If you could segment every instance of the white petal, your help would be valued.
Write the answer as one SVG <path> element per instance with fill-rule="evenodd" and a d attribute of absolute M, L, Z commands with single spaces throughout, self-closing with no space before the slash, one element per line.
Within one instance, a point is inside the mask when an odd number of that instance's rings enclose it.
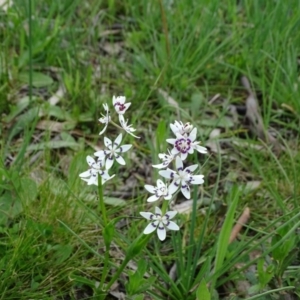
<path fill-rule="evenodd" d="M 107 158 L 105 165 L 105 167 L 108 171 L 112 166 L 114 161 L 114 158 L 110 159 L 112 158 Z"/>
<path fill-rule="evenodd" d="M 118 147 L 121 143 L 122 139 L 122 134 L 121 132 L 115 140 L 114 143 L 118 145 Z"/>
<path fill-rule="evenodd" d="M 99 134 L 100 135 L 101 135 L 106 131 L 108 124 L 109 123 L 106 123 L 104 128 L 103 128 Z"/>
<path fill-rule="evenodd" d="M 159 179 L 157 181 L 157 187 L 160 188 L 165 187 L 165 185 L 163 181 Z"/>
<path fill-rule="evenodd" d="M 165 227 L 161 224 L 159 224 L 159 225 L 157 228 L 157 232 L 158 238 L 162 241 L 164 241 L 166 237 L 166 231 Z M 162 226 L 162 227 L 158 227 L 160 226 Z"/>
<path fill-rule="evenodd" d="M 167 165 L 163 163 L 155 165 L 152 165 L 152 167 L 159 169 L 165 168 L 169 165 L 167 163 Z"/>
<path fill-rule="evenodd" d="M 181 191 L 184 196 L 186 199 L 190 199 L 190 189 L 188 185 L 185 185 L 183 188 L 181 185 Z"/>
<path fill-rule="evenodd" d="M 125 165 L 126 163 L 124 159 L 122 158 L 124 157 L 119 156 L 115 156 L 117 162 L 121 165 Z"/>
<path fill-rule="evenodd" d="M 204 182 L 204 175 L 193 175 L 192 177 L 191 184 L 203 184 Z"/>
<path fill-rule="evenodd" d="M 167 142 L 173 145 L 175 144 L 176 140 L 177 139 L 172 139 L 174 138 L 170 139 L 166 139 Z"/>
<path fill-rule="evenodd" d="M 160 208 L 159 207 L 155 207 L 155 214 L 157 214 L 162 215 L 162 212 Z"/>
<path fill-rule="evenodd" d="M 185 168 L 185 171 L 194 172 L 198 167 L 198 165 L 196 164 L 189 166 Z"/>
<path fill-rule="evenodd" d="M 102 176 L 102 184 L 103 184 L 114 177 L 115 177 L 115 174 L 109 177 L 108 177 L 103 178 Z"/>
<path fill-rule="evenodd" d="M 83 172 L 78 175 L 81 177 L 87 177 L 91 176 L 91 174 L 90 170 Z"/>
<path fill-rule="evenodd" d="M 119 114 L 119 120 L 120 124 L 124 129 L 125 121 L 124 116 L 121 114 Z"/>
<path fill-rule="evenodd" d="M 178 131 L 177 127 L 173 124 L 170 124 L 170 127 L 172 131 L 174 134 L 175 136 Z"/>
<path fill-rule="evenodd" d="M 170 190 L 167 191 L 169 192 L 168 195 L 164 196 L 165 201 L 166 200 L 170 200 L 172 197 L 172 193 L 171 195 Z"/>
<path fill-rule="evenodd" d="M 122 103 L 120 104 L 124 104 L 126 101 L 126 97 L 124 96 L 118 96 L 117 98 L 117 102 Z"/>
<path fill-rule="evenodd" d="M 128 151 L 132 146 L 131 144 L 125 144 L 127 145 L 122 145 L 118 150 L 122 152 L 123 153 Z"/>
<path fill-rule="evenodd" d="M 179 186 L 179 181 L 175 182 L 177 181 L 173 181 L 169 186 L 169 192 L 172 194 L 174 194 L 178 189 L 180 185 Z"/>
<path fill-rule="evenodd" d="M 207 149 L 207 148 L 197 145 L 192 146 L 199 152 L 203 154 L 206 154 L 208 152 Z"/>
<path fill-rule="evenodd" d="M 94 155 L 100 158 L 104 158 L 105 156 L 105 154 L 103 150 L 102 150 L 95 152 Z"/>
<path fill-rule="evenodd" d="M 179 230 L 180 229 L 178 225 L 174 222 L 173 221 L 169 221 L 169 223 L 166 227 L 171 230 Z"/>
<path fill-rule="evenodd" d="M 147 199 L 147 202 L 154 202 L 158 200 L 160 198 L 155 195 L 153 195 L 151 196 Z"/>
<path fill-rule="evenodd" d="M 151 217 L 152 215 L 153 217 L 153 213 L 147 212 L 140 212 L 140 215 L 147 219 L 148 220 L 152 220 Z"/>
<path fill-rule="evenodd" d="M 174 147 L 171 151 L 171 155 L 174 156 L 175 156 L 179 153 L 181 152 L 176 148 Z"/>
<path fill-rule="evenodd" d="M 197 128 L 196 127 L 190 132 L 189 137 L 193 143 L 194 140 L 195 141 L 197 134 Z"/>
<path fill-rule="evenodd" d="M 143 233 L 145 234 L 149 234 L 156 230 L 157 227 L 155 223 L 157 222 L 153 222 L 149 224 L 148 224 L 146 228 L 144 229 Z"/>
<path fill-rule="evenodd" d="M 117 99 L 118 97 L 113 96 L 112 103 L 113 101 L 113 104 L 114 106 L 117 101 Z"/>
<path fill-rule="evenodd" d="M 89 166 L 91 166 L 96 163 L 93 157 L 89 156 L 88 155 L 86 159 Z"/>
<path fill-rule="evenodd" d="M 151 193 L 155 193 L 155 189 L 157 189 L 153 186 L 149 185 L 145 185 L 144 187 L 147 191 Z"/>
<path fill-rule="evenodd" d="M 105 103 L 104 102 L 103 107 L 106 112 L 109 112 L 109 108 L 107 103 Z"/>
<path fill-rule="evenodd" d="M 88 185 L 98 185 L 98 177 L 96 176 L 91 176 L 88 181 L 87 180 Z"/>
<path fill-rule="evenodd" d="M 188 153 L 181 153 L 181 156 L 180 157 L 183 162 L 187 157 L 188 155 Z"/>
<path fill-rule="evenodd" d="M 159 175 L 160 175 L 165 178 L 169 179 L 174 178 L 171 176 L 173 176 L 172 174 L 176 173 L 172 170 L 170 169 L 166 169 L 168 170 L 163 170 L 159 171 Z"/>
<path fill-rule="evenodd" d="M 167 211 L 165 215 L 168 215 L 170 220 L 171 219 L 177 214 L 177 211 L 168 211 L 168 213 Z"/>
<path fill-rule="evenodd" d="M 183 164 L 182 160 L 178 155 L 176 158 L 176 169 L 179 170 L 179 169 L 183 170 Z"/>
<path fill-rule="evenodd" d="M 104 143 L 106 147 L 110 146 L 112 143 L 112 142 L 109 138 L 105 137 L 104 138 Z"/>

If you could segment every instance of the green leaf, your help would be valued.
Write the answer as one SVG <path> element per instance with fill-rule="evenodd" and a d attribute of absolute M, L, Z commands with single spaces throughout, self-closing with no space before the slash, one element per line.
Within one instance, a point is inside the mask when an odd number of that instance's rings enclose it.
<path fill-rule="evenodd" d="M 59 264 L 63 262 L 68 259 L 71 255 L 73 251 L 73 246 L 71 245 L 56 245 L 52 247 L 52 250 L 55 250 L 54 254 L 55 260 L 56 258 L 55 263 Z"/>
<path fill-rule="evenodd" d="M 58 141 L 52 141 L 44 142 L 37 144 L 33 145 L 29 145 L 27 148 L 27 151 L 33 151 L 49 149 L 69 148 L 70 148 L 79 150 L 80 145 L 75 141 L 66 141 L 60 140 Z"/>
<path fill-rule="evenodd" d="M 231 199 L 228 211 L 226 215 L 226 217 L 221 230 L 219 236 L 217 244 L 217 250 L 215 262 L 214 274 L 216 274 L 222 267 L 224 259 L 226 255 L 229 243 L 229 240 L 234 221 L 234 216 L 238 202 L 239 198 L 239 191 L 237 186 L 234 186 L 229 196 Z M 216 275 L 213 279 L 213 287 L 216 280 L 218 275 Z"/>
<path fill-rule="evenodd" d="M 36 182 L 29 178 L 21 178 L 20 181 L 21 189 L 22 193 L 21 194 L 22 198 L 25 202 L 27 204 L 30 202 L 35 200 L 37 196 L 38 192 Z"/>
<path fill-rule="evenodd" d="M 105 197 L 104 199 L 104 203 L 109 205 L 116 206 L 124 206 L 126 205 L 126 201 L 122 199 L 118 198 L 110 197 Z"/>
<path fill-rule="evenodd" d="M 215 127 L 230 128 L 234 126 L 234 123 L 232 119 L 228 117 L 225 116 L 218 119 L 217 118 L 205 119 L 200 120 L 200 124 L 203 126 Z"/>
<path fill-rule="evenodd" d="M 8 190 L 5 194 L 0 197 L 0 224 L 5 226 L 8 220 L 8 219 L 12 219 L 16 217 L 18 214 L 22 212 L 23 208 L 20 199 L 13 197 L 13 194 L 9 191 Z"/>
<path fill-rule="evenodd" d="M 112 220 L 106 225 L 103 231 L 103 236 L 106 248 L 106 251 L 108 251 L 111 243 L 113 239 L 115 231 L 115 226 L 116 220 Z"/>
<path fill-rule="evenodd" d="M 49 76 L 39 72 L 33 72 L 32 75 L 32 85 L 35 87 L 42 87 L 49 86 L 53 84 L 53 79 Z M 19 80 L 24 83 L 29 84 L 29 74 L 28 72 L 24 72 L 19 74 Z"/>
<path fill-rule="evenodd" d="M 32 123 L 38 116 L 39 109 L 38 107 L 34 107 L 25 112 L 24 114 L 20 116 L 15 124 L 11 130 L 9 134 L 8 141 L 9 141 L 15 136 L 23 130 L 24 130 L 25 127 L 28 127 L 33 124 Z"/>
<path fill-rule="evenodd" d="M 208 288 L 207 287 L 206 281 L 203 279 L 202 279 L 196 292 L 196 294 L 197 300 L 211 300 L 211 296 Z"/>

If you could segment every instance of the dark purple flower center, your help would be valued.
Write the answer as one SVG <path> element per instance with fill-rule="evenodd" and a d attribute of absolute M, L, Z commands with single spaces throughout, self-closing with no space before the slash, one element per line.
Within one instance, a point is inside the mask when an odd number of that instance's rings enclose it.
<path fill-rule="evenodd" d="M 118 108 L 121 112 L 122 111 L 126 109 L 126 106 L 123 104 L 119 102 L 118 102 L 114 104 L 116 105 L 114 106 L 118 106 Z"/>
<path fill-rule="evenodd" d="M 188 138 L 181 138 L 176 140 L 174 146 L 178 151 L 182 153 L 186 153 L 190 150 L 192 141 Z"/>

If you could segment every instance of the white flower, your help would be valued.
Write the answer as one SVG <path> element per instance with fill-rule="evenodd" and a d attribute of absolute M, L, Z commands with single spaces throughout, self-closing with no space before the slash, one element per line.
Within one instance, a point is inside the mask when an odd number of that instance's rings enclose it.
<path fill-rule="evenodd" d="M 166 228 L 167 228 L 171 230 L 179 230 L 179 226 L 174 222 L 170 220 L 178 213 L 175 211 L 168 211 L 163 217 L 161 210 L 157 207 L 155 207 L 155 214 L 148 212 L 140 212 L 140 215 L 147 219 L 151 221 L 151 223 L 144 229 L 143 233 L 145 234 L 149 234 L 156 230 L 157 228 L 157 233 L 158 237 L 161 241 L 165 240 L 166 236 Z"/>
<path fill-rule="evenodd" d="M 136 131 L 136 129 L 132 128 L 132 125 L 127 125 L 128 121 L 128 119 L 126 122 L 123 115 L 121 114 L 119 114 L 119 120 L 120 124 L 125 131 L 131 135 L 137 138 L 140 138 L 132 133 Z"/>
<path fill-rule="evenodd" d="M 104 133 L 107 128 L 108 124 L 109 123 L 111 119 L 109 111 L 109 107 L 108 107 L 107 103 L 104 103 L 103 105 L 105 112 L 106 110 L 106 115 L 101 114 L 103 115 L 102 116 L 99 120 L 100 123 L 105 124 L 105 126 L 99 134 L 100 135 Z"/>
<path fill-rule="evenodd" d="M 114 177 L 116 175 L 110 176 L 109 175 L 107 170 L 103 170 L 104 163 L 105 162 L 100 159 L 96 162 L 93 157 L 89 156 L 86 157 L 87 162 L 90 167 L 90 169 L 78 175 L 80 176 L 82 180 L 86 181 L 88 185 L 98 185 L 98 176 L 99 174 L 102 178 L 102 184 L 103 184 L 108 180 Z"/>
<path fill-rule="evenodd" d="M 150 196 L 147 200 L 147 202 L 152 202 L 157 201 L 157 200 L 162 198 L 166 200 L 170 200 L 172 198 L 172 194 L 169 192 L 168 188 L 164 183 L 162 180 L 158 179 L 157 182 L 157 186 L 147 185 L 144 186 L 146 190 L 155 195 Z"/>
<path fill-rule="evenodd" d="M 174 155 L 180 154 L 181 159 L 184 160 L 187 158 L 188 154 L 192 154 L 195 150 L 201 153 L 206 154 L 208 150 L 204 147 L 197 145 L 201 142 L 195 142 L 196 137 L 197 133 L 197 128 L 194 128 L 190 133 L 189 135 L 184 136 L 178 133 L 176 137 L 176 139 L 167 139 L 166 141 L 171 144 L 175 146 L 174 147 L 170 152 Z"/>
<path fill-rule="evenodd" d="M 104 137 L 104 140 L 105 146 L 109 149 L 105 150 L 101 150 L 94 153 L 95 156 L 99 157 L 100 160 L 105 160 L 103 159 L 107 158 L 106 161 L 105 166 L 107 170 L 111 168 L 113 164 L 115 158 L 118 163 L 122 165 L 125 165 L 126 163 L 122 156 L 120 154 L 124 153 L 129 150 L 132 146 L 131 144 L 120 146 L 122 139 L 122 134 L 119 134 L 118 136 L 112 144 L 112 141 L 106 137 Z"/>
<path fill-rule="evenodd" d="M 126 101 L 126 97 L 122 96 L 118 96 L 118 97 L 113 96 L 113 104 L 117 113 L 120 114 L 124 114 L 131 104 L 129 101 L 129 103 L 125 103 Z"/>
<path fill-rule="evenodd" d="M 159 173 L 162 177 L 167 178 L 172 180 L 171 184 L 169 186 L 169 191 L 172 195 L 173 194 L 177 191 L 180 185 L 181 185 L 181 191 L 185 198 L 190 199 L 190 189 L 189 185 L 192 184 L 203 184 L 204 182 L 203 177 L 204 179 L 204 175 L 193 175 L 192 172 L 199 166 L 197 165 L 192 165 L 183 169 L 183 163 L 179 156 L 177 156 L 176 159 L 176 166 L 177 172 L 170 169 L 164 170 L 159 171 Z"/>
<path fill-rule="evenodd" d="M 161 153 L 158 154 L 159 158 L 164 162 L 160 163 L 162 164 L 152 165 L 152 167 L 160 169 L 167 167 L 173 160 L 174 159 L 174 155 L 168 150 L 169 154 Z"/>
<path fill-rule="evenodd" d="M 174 133 L 176 137 L 178 133 L 179 134 L 185 136 L 189 134 L 192 131 L 193 127 L 194 126 L 189 123 L 184 124 L 180 121 L 175 121 L 173 125 L 171 122 L 170 127 L 173 133 Z"/>

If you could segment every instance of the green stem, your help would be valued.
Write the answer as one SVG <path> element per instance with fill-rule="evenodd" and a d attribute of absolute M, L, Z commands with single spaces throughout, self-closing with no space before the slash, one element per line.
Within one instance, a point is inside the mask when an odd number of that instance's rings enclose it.
<path fill-rule="evenodd" d="M 104 286 L 104 280 L 106 279 L 108 271 L 109 254 L 109 249 L 110 248 L 106 247 L 105 254 L 104 263 L 104 267 L 103 267 L 101 279 L 100 286 L 101 289 L 104 290 L 103 288 Z"/>
<path fill-rule="evenodd" d="M 28 2 L 29 5 L 28 10 L 29 20 L 28 21 L 29 33 L 28 32 L 29 40 L 28 53 L 29 55 L 29 98 L 30 104 L 32 101 L 32 89 L 33 75 L 32 77 L 33 66 L 32 47 L 32 1 L 30 0 Z"/>
<path fill-rule="evenodd" d="M 118 279 L 120 275 L 123 271 L 127 265 L 128 263 L 131 259 L 131 258 L 126 256 L 124 260 L 119 268 L 112 278 L 108 284 L 105 289 L 105 291 L 109 291 L 109 290 L 116 280 Z"/>
<path fill-rule="evenodd" d="M 104 202 L 103 193 L 102 178 L 99 174 L 98 177 L 98 187 L 99 205 L 99 212 L 102 213 L 103 222 L 104 224 L 104 228 L 107 224 L 107 219 L 106 210 Z"/>

